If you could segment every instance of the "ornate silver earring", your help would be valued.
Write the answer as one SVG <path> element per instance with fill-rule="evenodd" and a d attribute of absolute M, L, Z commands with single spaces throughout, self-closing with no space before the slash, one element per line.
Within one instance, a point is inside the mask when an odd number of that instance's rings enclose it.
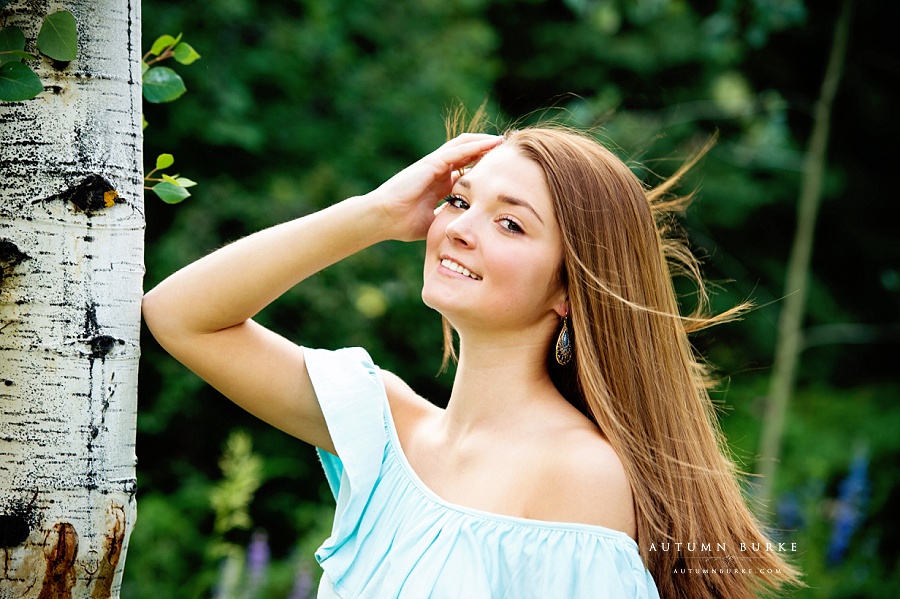
<path fill-rule="evenodd" d="M 563 322 L 561 330 L 557 339 L 555 350 L 556 361 L 561 365 L 566 365 L 572 360 L 573 354 L 573 349 L 572 338 L 567 325 L 567 316 L 562 319 Z"/>

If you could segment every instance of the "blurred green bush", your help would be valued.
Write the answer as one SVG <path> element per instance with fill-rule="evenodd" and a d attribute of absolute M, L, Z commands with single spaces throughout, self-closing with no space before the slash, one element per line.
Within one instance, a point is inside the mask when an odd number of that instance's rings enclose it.
<path fill-rule="evenodd" d="M 177 3 L 143 2 L 144 37 L 183 30 L 204 59 L 182 73 L 189 92 L 173 106 L 148 106 L 145 157 L 173 151 L 183 172 L 200 182 L 189 201 L 174 207 L 147 196 L 146 290 L 185 264 L 240 236 L 370 189 L 444 140 L 443 113 L 457 102 L 474 109 L 485 101 L 498 126 L 551 116 L 595 130 L 651 184 L 673 171 L 708 136 L 718 131 L 719 142 L 685 184 L 701 191 L 686 220 L 692 242 L 707 258 L 707 275 L 719 285 L 714 307 L 726 308 L 749 296 L 760 306 L 740 323 L 702 333 L 694 342 L 722 374 L 722 422 L 736 459 L 752 472 L 796 202 L 801 162 L 837 10 L 837 2 L 688 2 L 684 0 L 424 0 L 416 3 L 344 2 L 337 0 L 187 0 Z M 897 58 L 890 42 L 898 6 L 857 1 L 844 85 L 835 109 L 828 171 L 814 257 L 807 344 L 790 416 L 771 523 L 799 547 L 798 558 L 810 586 L 794 597 L 897 597 L 900 589 L 896 476 L 900 437 L 896 356 L 900 278 L 893 195 L 885 188 L 895 167 Z M 250 418 L 166 355 L 144 330 L 138 440 L 139 518 L 128 551 L 122 597 L 212 597 L 266 565 L 252 592 L 263 598 L 301 597 L 319 579 L 312 553 L 329 532 L 334 505 L 312 448 Z M 299 343 L 320 347 L 365 346 L 381 366 L 402 375 L 418 392 L 440 404 L 447 398 L 450 376 L 440 375 L 440 318 L 420 305 L 421 246 L 389 243 L 361 253 L 309 279 L 266 309 L 258 320 Z M 224 477 L 217 466 L 224 444 L 234 429 L 246 430 L 261 464 L 259 487 L 247 505 L 250 526 L 217 533 L 211 496 Z M 231 568 L 211 548 L 224 540 L 236 549 Z M 689 306 L 692 289 L 678 287 Z"/>

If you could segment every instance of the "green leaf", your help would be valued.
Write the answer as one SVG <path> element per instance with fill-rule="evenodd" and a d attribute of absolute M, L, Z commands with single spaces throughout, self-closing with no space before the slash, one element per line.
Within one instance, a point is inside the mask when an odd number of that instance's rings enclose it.
<path fill-rule="evenodd" d="M 37 38 L 37 46 L 40 52 L 57 61 L 68 62 L 74 60 L 77 54 L 77 28 L 74 16 L 71 12 L 63 10 L 48 15 L 44 20 Z"/>
<path fill-rule="evenodd" d="M 149 124 L 144 115 L 142 113 L 142 130 L 146 128 Z"/>
<path fill-rule="evenodd" d="M 174 44 L 176 41 L 174 37 L 166 34 L 159 37 L 155 40 L 151 48 L 150 53 L 155 56 L 157 56 L 163 52 L 167 48 Z"/>
<path fill-rule="evenodd" d="M 142 77 L 148 71 L 150 67 L 149 66 L 145 61 L 143 61 L 141 62 L 142 70 Z"/>
<path fill-rule="evenodd" d="M 12 61 L 18 61 L 20 57 L 11 53 L 15 52 L 20 52 L 24 50 L 25 44 L 25 37 L 23 32 L 18 27 L 8 27 L 4 28 L 0 28 L 0 64 Z"/>
<path fill-rule="evenodd" d="M 179 187 L 181 186 L 175 178 L 171 176 L 166 174 L 161 175 L 165 182 L 167 182 L 171 184 Z"/>
<path fill-rule="evenodd" d="M 182 201 L 191 195 L 189 191 L 180 185 L 174 184 L 167 181 L 163 181 L 152 187 L 152 191 L 161 199 L 165 202 L 171 204 L 176 204 Z"/>
<path fill-rule="evenodd" d="M 143 77 L 143 93 L 144 97 L 148 102 L 155 103 L 171 102 L 181 96 L 186 90 L 184 83 L 180 76 L 171 69 L 164 67 L 153 67 L 146 72 Z"/>
<path fill-rule="evenodd" d="M 20 101 L 32 98 L 43 91 L 43 86 L 35 73 L 26 65 L 20 62 L 8 62 L 0 66 L 0 101 Z"/>
<path fill-rule="evenodd" d="M 174 159 L 173 154 L 165 153 L 158 156 L 156 160 L 156 169 L 160 170 L 168 168 L 174 164 Z"/>
<path fill-rule="evenodd" d="M 183 187 L 192 187 L 197 185 L 197 183 L 187 178 L 183 177 L 176 176 L 175 178 L 178 184 Z"/>
<path fill-rule="evenodd" d="M 185 65 L 189 65 L 201 57 L 201 55 L 195 51 L 195 49 L 186 43 L 182 42 L 175 47 L 173 53 L 175 60 L 181 64 Z"/>

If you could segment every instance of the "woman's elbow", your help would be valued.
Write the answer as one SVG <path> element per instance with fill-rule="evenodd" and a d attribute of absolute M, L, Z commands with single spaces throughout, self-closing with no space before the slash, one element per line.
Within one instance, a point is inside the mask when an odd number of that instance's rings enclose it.
<path fill-rule="evenodd" d="M 144 294 L 141 304 L 141 310 L 143 319 L 149 330 L 157 340 L 166 335 L 166 331 L 173 332 L 178 329 L 176 312 L 170 304 L 164 293 L 160 293 L 158 287 Z"/>

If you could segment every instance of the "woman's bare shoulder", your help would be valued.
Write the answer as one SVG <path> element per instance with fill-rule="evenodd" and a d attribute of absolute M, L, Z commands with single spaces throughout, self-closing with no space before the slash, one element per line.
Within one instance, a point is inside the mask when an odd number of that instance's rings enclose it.
<path fill-rule="evenodd" d="M 540 462 L 542 497 L 545 509 L 551 510 L 557 514 L 556 520 L 596 525 L 624 532 L 633 538 L 637 537 L 632 489 L 622 461 L 612 446 L 592 422 L 581 416 L 581 420 L 571 419 L 570 426 L 547 438 Z"/>

